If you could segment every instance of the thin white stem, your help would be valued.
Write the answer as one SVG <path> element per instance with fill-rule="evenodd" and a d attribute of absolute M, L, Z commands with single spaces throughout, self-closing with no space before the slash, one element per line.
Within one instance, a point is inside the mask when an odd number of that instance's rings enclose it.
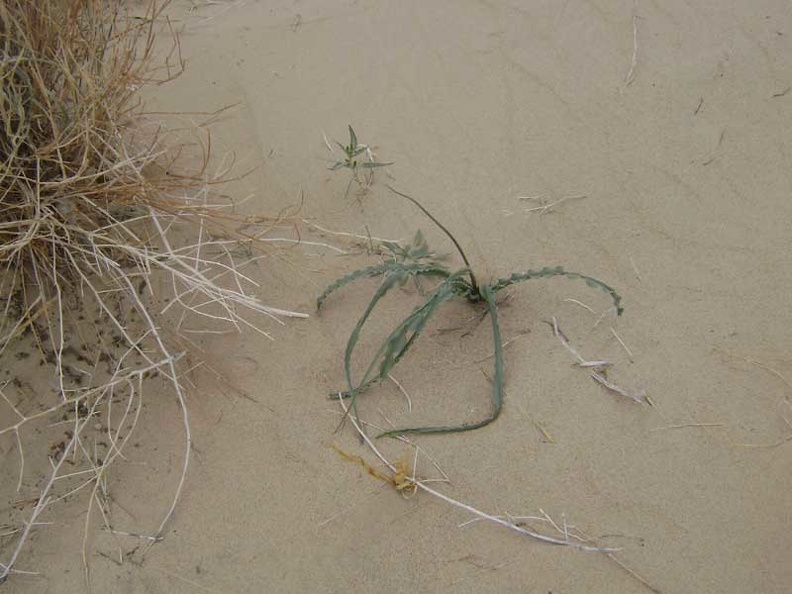
<path fill-rule="evenodd" d="M 554 538 L 527 529 L 499 517 L 488 514 L 445 495 L 440 492 L 413 478 L 412 482 L 419 489 L 453 506 L 464 510 L 478 517 L 539 541 L 551 544 L 569 546 L 586 551 L 610 553 L 620 549 L 604 547 L 599 547 L 573 542 L 567 539 Z M 348 415 L 348 408 L 342 399 L 338 399 L 339 404 L 344 410 L 346 416 L 351 422 L 361 438 L 382 463 L 395 473 L 397 471 L 396 466 L 385 457 L 361 428 L 354 415 Z"/>

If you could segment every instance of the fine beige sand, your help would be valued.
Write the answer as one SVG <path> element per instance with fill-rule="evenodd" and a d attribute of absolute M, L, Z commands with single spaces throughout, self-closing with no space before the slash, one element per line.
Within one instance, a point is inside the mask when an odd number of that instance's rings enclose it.
<path fill-rule="evenodd" d="M 195 451 L 185 490 L 164 539 L 141 558 L 137 539 L 92 532 L 89 562 L 94 592 L 281 592 L 780 593 L 792 591 L 792 172 L 792 15 L 786 0 L 686 2 L 682 0 L 450 1 L 198 0 L 175 3 L 170 12 L 188 65 L 183 77 L 146 93 L 151 110 L 205 113 L 234 104 L 211 128 L 215 160 L 231 154 L 248 176 L 224 188 L 249 212 L 272 214 L 302 204 L 299 217 L 336 232 L 406 240 L 422 228 L 434 249 L 451 254 L 453 247 L 415 207 L 386 190 L 386 183 L 417 198 L 453 231 L 484 280 L 552 264 L 603 279 L 624 295 L 625 315 L 599 317 L 609 304 L 601 293 L 569 280 L 537 280 L 516 286 L 500 310 L 506 357 L 506 402 L 499 421 L 474 433 L 414 438 L 453 481 L 433 486 L 449 496 L 493 514 L 550 517 L 620 551 L 613 557 L 536 542 L 483 521 L 463 526 L 472 516 L 422 492 L 410 500 L 337 454 L 332 445 L 376 463 L 348 426 L 338 432 L 339 410 L 326 394 L 344 386 L 343 355 L 346 339 L 377 284 L 371 280 L 337 293 L 317 316 L 313 300 L 332 279 L 378 260 L 347 236 L 318 233 L 303 221 L 280 235 L 334 246 L 281 244 L 248 270 L 265 304 L 311 313 L 308 320 L 256 321 L 274 340 L 251 331 L 201 337 L 189 400 Z M 488 412 L 491 333 L 487 322 L 456 331 L 475 312 L 461 303 L 446 307 L 394 374 L 412 399 L 412 413 L 394 384 L 384 384 L 361 397 L 361 417 L 377 426 L 464 422 Z M 154 532 L 179 480 L 182 451 L 181 416 L 174 398 L 150 392 L 134 449 L 111 472 L 113 526 L 122 531 Z M 9 592 L 85 592 L 81 553 L 85 500 L 59 508 L 36 532 L 19 568 L 42 572 L 40 577 L 16 576 L 1 588 Z M 334 160 L 323 139 L 346 141 L 348 123 L 389 167 L 378 171 L 367 193 L 354 183 L 345 197 L 350 172 L 327 170 Z M 613 361 L 610 378 L 627 389 L 645 392 L 655 406 L 639 405 L 594 383 L 545 324 L 555 316 L 570 341 L 585 357 Z M 370 352 L 380 334 L 418 302 L 410 285 L 383 305 L 362 348 Z M 417 475 L 436 478 L 438 471 L 422 456 Z M 400 443 L 383 444 L 395 460 L 407 449 Z M 546 523 L 532 519 L 532 527 L 557 535 Z M 11 441 L 3 443 L 4 456 L 16 456 Z"/>

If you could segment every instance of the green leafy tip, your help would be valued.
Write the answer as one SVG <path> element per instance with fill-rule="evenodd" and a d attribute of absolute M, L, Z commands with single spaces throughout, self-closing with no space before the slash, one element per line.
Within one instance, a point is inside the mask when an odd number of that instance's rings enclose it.
<path fill-rule="evenodd" d="M 358 144 L 357 136 L 351 125 L 348 126 L 350 139 L 348 145 L 344 145 L 337 141 L 334 141 L 344 154 L 346 158 L 342 161 L 338 161 L 328 168 L 333 171 L 343 168 L 346 168 L 356 172 L 358 168 L 371 169 L 392 165 L 392 162 L 385 163 L 374 161 L 370 151 L 369 154 L 369 161 L 358 161 L 357 158 L 365 152 L 369 151 L 369 146 L 364 144 Z"/>

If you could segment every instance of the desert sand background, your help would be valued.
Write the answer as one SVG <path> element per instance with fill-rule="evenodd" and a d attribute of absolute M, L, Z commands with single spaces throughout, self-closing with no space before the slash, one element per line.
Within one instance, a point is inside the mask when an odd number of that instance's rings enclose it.
<path fill-rule="evenodd" d="M 439 252 L 453 248 L 416 209 L 384 188 L 386 183 L 417 198 L 454 232 L 484 280 L 551 264 L 604 279 L 625 297 L 625 315 L 601 320 L 570 298 L 603 312 L 607 298 L 572 281 L 531 281 L 513 289 L 500 314 L 506 349 L 507 396 L 501 420 L 474 433 L 414 438 L 453 480 L 442 492 L 490 513 L 550 517 L 578 528 L 604 546 L 619 547 L 617 559 L 640 579 L 604 555 L 539 543 L 482 522 L 460 527 L 470 516 L 422 493 L 409 500 L 336 454 L 331 444 L 372 459 L 348 428 L 336 433 L 340 412 L 326 394 L 343 386 L 343 351 L 348 333 L 373 292 L 374 280 L 343 290 L 316 316 L 313 301 L 326 284 L 352 269 L 377 261 L 360 244 L 299 223 L 281 235 L 334 246 L 283 244 L 248 269 L 267 304 L 311 313 L 306 321 L 260 322 L 274 341 L 253 332 L 202 337 L 196 357 L 211 366 L 196 370 L 190 401 L 195 457 L 180 505 L 165 537 L 141 560 L 131 553 L 140 542 L 98 532 L 92 537 L 91 572 L 95 592 L 547 592 L 780 593 L 792 590 L 792 425 L 792 200 L 792 13 L 787 2 L 524 1 L 428 2 L 280 0 L 221 2 L 195 0 L 171 6 L 188 70 L 174 82 L 146 92 L 152 111 L 209 112 L 234 104 L 211 128 L 215 159 L 234 154 L 239 170 L 252 172 L 226 188 L 248 211 L 274 214 L 302 204 L 298 217 L 338 232 L 407 240 L 420 228 Z M 471 310 L 452 304 L 394 373 L 414 401 L 411 414 L 394 385 L 377 387 L 361 399 L 363 418 L 382 426 L 472 420 L 488 411 L 487 359 L 492 347 L 487 323 L 466 334 L 440 331 L 466 322 Z M 141 533 L 155 529 L 179 476 L 181 450 L 180 415 L 175 400 L 150 394 L 134 452 L 112 472 L 114 527 Z M 43 572 L 41 577 L 17 576 L 3 587 L 10 592 L 76 592 L 85 590 L 79 547 L 84 501 L 36 533 L 22 568 Z M 346 141 L 348 123 L 384 162 L 367 193 L 353 184 L 347 197 L 348 171 L 328 171 L 335 159 L 323 139 Z M 554 316 L 584 356 L 614 361 L 613 381 L 647 394 L 655 406 L 642 406 L 604 391 L 579 368 L 545 322 Z M 374 323 L 372 337 L 416 303 L 409 286 Z M 417 474 L 437 474 L 424 459 Z M 405 446 L 385 444 L 396 458 Z"/>

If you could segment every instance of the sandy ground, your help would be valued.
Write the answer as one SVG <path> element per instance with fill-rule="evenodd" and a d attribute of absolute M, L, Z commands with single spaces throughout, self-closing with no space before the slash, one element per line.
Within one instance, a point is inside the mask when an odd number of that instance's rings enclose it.
<path fill-rule="evenodd" d="M 441 491 L 489 513 L 553 517 L 620 551 L 615 557 L 539 543 L 483 522 L 460 527 L 470 516 L 422 493 L 409 500 L 338 455 L 331 444 L 373 460 L 348 428 L 336 433 L 340 412 L 325 394 L 343 386 L 343 349 L 349 332 L 376 285 L 364 282 L 330 299 L 321 316 L 314 315 L 314 298 L 333 278 L 376 260 L 339 236 L 320 236 L 301 223 L 301 236 L 354 253 L 346 256 L 320 246 L 296 246 L 250 268 L 265 303 L 312 313 L 307 321 L 260 322 L 274 342 L 252 332 L 203 338 L 201 354 L 215 372 L 197 371 L 190 400 L 195 456 L 183 497 L 164 540 L 141 559 L 116 560 L 140 542 L 92 535 L 92 581 L 95 592 L 654 592 L 673 593 L 791 591 L 792 416 L 792 200 L 792 16 L 787 2 L 518 1 L 422 2 L 282 0 L 203 3 L 178 2 L 172 11 L 188 66 L 182 78 L 150 94 L 152 109 L 201 112 L 236 103 L 213 128 L 215 156 L 233 154 L 250 175 L 229 187 L 238 199 L 251 196 L 244 209 L 273 214 L 304 199 L 300 216 L 335 231 L 406 240 L 420 227 L 439 252 L 453 249 L 415 208 L 387 191 L 385 182 L 416 197 L 456 234 L 483 280 L 551 264 L 605 279 L 625 297 L 626 312 L 618 320 L 590 313 L 570 298 L 604 311 L 606 297 L 572 281 L 534 281 L 515 287 L 501 309 L 508 391 L 502 419 L 475 433 L 415 438 L 453 480 Z M 475 420 L 489 409 L 486 370 L 493 347 L 487 323 L 449 334 L 472 314 L 464 305 L 450 305 L 394 374 L 413 399 L 412 413 L 393 384 L 374 389 L 362 401 L 362 418 L 382 426 Z M 151 396 L 138 429 L 140 446 L 113 473 L 114 526 L 138 533 L 155 530 L 178 478 L 181 452 L 180 414 L 173 399 Z M 17 576 L 3 587 L 10 592 L 75 592 L 85 590 L 79 555 L 85 501 L 38 530 L 20 569 L 41 571 L 42 578 Z M 365 193 L 342 171 L 327 171 L 335 159 L 322 139 L 345 141 L 348 123 L 388 166 Z M 613 360 L 613 381 L 647 394 L 655 406 L 642 406 L 607 392 L 590 380 L 544 322 L 554 317 L 584 356 Z M 373 322 L 372 338 L 417 302 L 409 287 Z M 437 476 L 424 457 L 417 474 Z M 385 444 L 395 458 L 405 447 Z M 7 458 L 15 444 L 2 443 Z"/>

